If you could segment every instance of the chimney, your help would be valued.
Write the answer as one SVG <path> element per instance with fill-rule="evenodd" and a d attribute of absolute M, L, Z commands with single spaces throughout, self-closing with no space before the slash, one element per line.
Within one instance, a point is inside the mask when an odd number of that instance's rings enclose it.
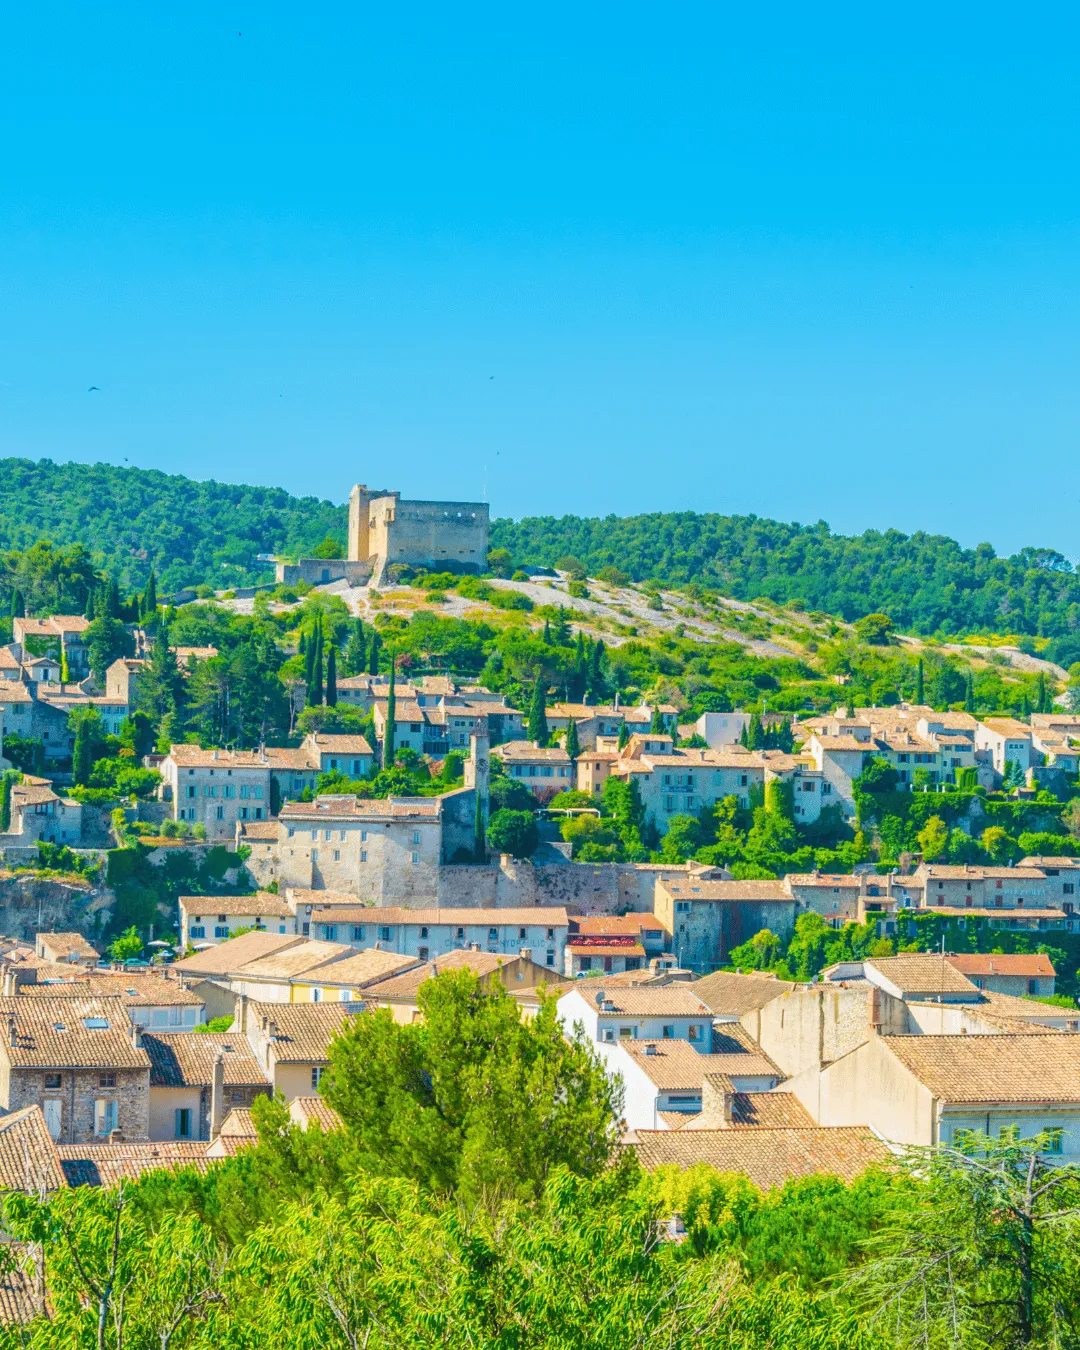
<path fill-rule="evenodd" d="M 735 1088 L 730 1078 L 726 1074 L 714 1073 L 704 1076 L 702 1084 L 702 1108 L 699 1122 L 700 1128 L 713 1129 L 732 1128 L 735 1096 Z"/>
<path fill-rule="evenodd" d="M 16 1019 L 14 1013 L 9 1013 L 7 1018 L 8 1024 L 8 1043 L 10 1047 L 17 1047 L 17 1041 Z"/>
<path fill-rule="evenodd" d="M 215 762 L 219 759 L 219 750 L 215 748 L 212 753 L 212 757 Z"/>
<path fill-rule="evenodd" d="M 14 968 L 9 966 L 5 968 L 3 984 L 3 996 L 8 998 L 16 994 L 17 987 Z"/>
<path fill-rule="evenodd" d="M 109 1142 L 112 1144 L 123 1142 L 123 1135 L 120 1129 L 117 1128 L 110 1131 L 109 1136 Z"/>
<path fill-rule="evenodd" d="M 210 1137 L 213 1141 L 219 1136 L 224 1115 L 224 1051 L 220 1046 L 215 1053 L 213 1064 L 210 1115 Z"/>
<path fill-rule="evenodd" d="M 519 950 L 519 955 L 521 959 L 532 961 L 532 949 L 527 947 L 521 947 Z"/>
<path fill-rule="evenodd" d="M 882 993 L 875 983 L 869 987 L 869 1001 L 867 1005 L 867 1019 L 871 1033 L 882 1030 Z"/>
<path fill-rule="evenodd" d="M 645 1052 L 646 1056 L 655 1056 L 657 1052 L 655 1044 L 650 1042 L 645 1047 Z"/>
<path fill-rule="evenodd" d="M 137 1023 L 132 1023 L 131 1034 L 132 1045 L 135 1049 L 139 1049 L 143 1048 L 143 1027 Z"/>
<path fill-rule="evenodd" d="M 274 1041 L 278 1038 L 278 1024 L 274 1021 L 269 1021 L 267 1029 L 269 1040 Z"/>
<path fill-rule="evenodd" d="M 240 994 L 237 1000 L 234 1011 L 234 1020 L 240 1033 L 246 1035 L 248 1027 L 248 1006 L 249 1002 L 247 994 Z"/>

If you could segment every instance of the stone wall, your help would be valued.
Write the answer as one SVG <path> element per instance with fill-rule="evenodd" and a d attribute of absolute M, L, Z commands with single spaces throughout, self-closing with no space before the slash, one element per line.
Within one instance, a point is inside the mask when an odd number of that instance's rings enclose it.
<path fill-rule="evenodd" d="M 9 1074 L 6 1109 L 14 1111 L 33 1105 L 43 1105 L 46 1099 L 60 1100 L 61 1106 L 61 1129 L 59 1143 L 106 1142 L 95 1134 L 95 1101 L 114 1099 L 118 1102 L 118 1128 L 125 1140 L 146 1140 L 149 1136 L 149 1069 L 115 1070 L 115 1087 L 101 1087 L 102 1069 L 61 1069 L 61 1089 L 47 1091 L 44 1086 L 44 1069 L 15 1067 Z"/>

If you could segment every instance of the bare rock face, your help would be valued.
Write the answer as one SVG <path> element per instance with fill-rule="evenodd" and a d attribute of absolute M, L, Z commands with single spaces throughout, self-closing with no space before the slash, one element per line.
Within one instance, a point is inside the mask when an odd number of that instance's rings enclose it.
<path fill-rule="evenodd" d="M 43 878 L 32 873 L 14 873 L 0 868 L 0 934 L 32 942 L 36 933 L 54 930 L 82 933 L 91 940 L 108 918 L 115 900 L 113 892 L 107 887 L 53 878 Z"/>

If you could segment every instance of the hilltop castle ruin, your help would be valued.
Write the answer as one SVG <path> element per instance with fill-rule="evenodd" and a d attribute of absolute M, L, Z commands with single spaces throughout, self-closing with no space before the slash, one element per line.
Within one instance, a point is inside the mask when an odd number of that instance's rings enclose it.
<path fill-rule="evenodd" d="M 288 584 L 303 580 L 314 586 L 345 578 L 351 585 L 381 585 L 391 564 L 479 573 L 485 569 L 488 546 L 489 510 L 487 503 L 418 501 L 402 500 L 398 491 L 374 493 L 359 483 L 350 492 L 347 558 L 335 560 L 307 558 L 294 563 L 277 563 L 277 581 Z"/>

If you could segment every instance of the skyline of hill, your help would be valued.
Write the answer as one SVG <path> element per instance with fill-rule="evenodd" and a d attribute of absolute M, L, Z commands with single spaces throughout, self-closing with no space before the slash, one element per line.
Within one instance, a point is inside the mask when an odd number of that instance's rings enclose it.
<path fill-rule="evenodd" d="M 490 544 L 509 549 L 516 564 L 552 565 L 566 555 L 579 558 L 590 573 L 614 566 L 637 582 L 656 581 L 675 586 L 695 583 L 744 601 L 762 597 L 852 619 L 876 610 L 889 613 L 898 628 L 920 633 L 990 631 L 1036 635 L 1080 643 L 1080 572 L 1056 550 L 1030 547 L 1011 557 L 999 557 L 989 543 L 966 549 L 948 536 L 869 530 L 857 536 L 834 535 L 825 522 L 805 525 L 714 513 L 674 512 L 630 516 L 493 518 Z M 0 458 L 0 548 L 23 549 L 43 538 L 64 545 L 80 543 L 125 586 L 142 586 L 152 563 L 163 594 L 189 584 L 239 585 L 270 577 L 257 553 L 307 554 L 328 535 L 345 543 L 347 506 L 311 496 L 297 498 L 283 489 L 205 481 L 134 467 Z"/>

